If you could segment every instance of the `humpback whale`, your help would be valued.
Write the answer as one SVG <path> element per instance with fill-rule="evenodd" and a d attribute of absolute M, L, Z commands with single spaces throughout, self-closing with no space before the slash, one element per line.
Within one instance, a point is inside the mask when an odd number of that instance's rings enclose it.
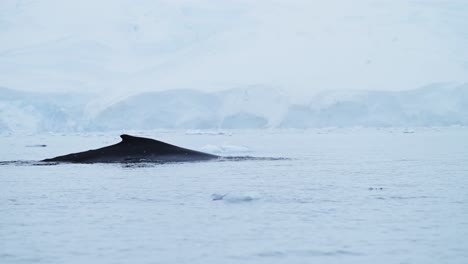
<path fill-rule="evenodd" d="M 59 162 L 82 163 L 116 163 L 139 162 L 176 162 L 201 161 L 219 158 L 219 156 L 183 148 L 163 142 L 149 138 L 138 137 L 124 134 L 120 136 L 122 141 L 116 144 L 97 149 L 60 156 L 42 160 L 44 162 Z"/>

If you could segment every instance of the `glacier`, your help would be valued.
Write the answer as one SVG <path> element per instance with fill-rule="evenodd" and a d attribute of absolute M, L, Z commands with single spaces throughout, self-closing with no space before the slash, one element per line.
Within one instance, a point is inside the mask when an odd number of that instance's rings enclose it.
<path fill-rule="evenodd" d="M 95 109 L 89 110 L 105 97 L 93 94 L 79 93 L 42 93 L 12 90 L 4 88 L 0 89 L 0 132 L 5 133 L 75 132 L 94 131 L 121 131 L 155 129 L 187 129 L 187 134 L 210 133 L 217 131 L 236 129 L 299 129 L 337 127 L 395 127 L 468 126 L 468 84 L 434 84 L 417 89 L 404 91 L 325 91 L 317 93 L 299 103 L 288 97 L 284 91 L 262 86 L 253 86 L 216 92 L 206 92 L 188 89 L 153 92 L 146 92 L 126 97 Z"/>

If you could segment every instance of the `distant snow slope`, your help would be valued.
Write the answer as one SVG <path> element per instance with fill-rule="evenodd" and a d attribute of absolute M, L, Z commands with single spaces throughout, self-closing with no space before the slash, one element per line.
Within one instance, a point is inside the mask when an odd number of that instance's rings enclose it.
<path fill-rule="evenodd" d="M 313 98 L 308 105 L 292 105 L 279 127 L 297 128 L 339 126 L 345 127 L 350 126 L 431 126 L 468 125 L 468 85 L 459 85 L 461 86 L 437 85 L 429 86 L 415 90 L 394 92 L 376 91 L 332 92 L 324 92 Z"/>
<path fill-rule="evenodd" d="M 0 86 L 33 91 L 76 91 L 124 93 L 130 91 L 143 91 L 190 88 L 212 91 L 258 83 L 286 87 L 289 93 L 302 94 L 319 89 L 338 89 L 345 87 L 356 89 L 405 90 L 435 82 L 468 82 L 468 0 L 276 0 L 226 0 L 222 1 L 204 0 L 86 0 L 73 1 L 53 0 L 0 0 Z"/>
<path fill-rule="evenodd" d="M 300 104 L 294 103 L 280 91 L 263 87 L 238 88 L 220 92 L 209 93 L 193 90 L 172 90 L 160 92 L 148 92 L 128 97 L 107 106 L 91 116 L 84 110 L 101 98 L 80 94 L 40 93 L 20 92 L 4 88 L 0 90 L 0 132 L 41 132 L 152 129 L 252 129 L 279 128 L 353 127 L 357 126 L 372 127 L 396 127 L 468 125 L 468 85 L 447 85 L 439 84 L 408 91 L 326 91 L 309 98 L 302 98 L 308 103 Z"/>

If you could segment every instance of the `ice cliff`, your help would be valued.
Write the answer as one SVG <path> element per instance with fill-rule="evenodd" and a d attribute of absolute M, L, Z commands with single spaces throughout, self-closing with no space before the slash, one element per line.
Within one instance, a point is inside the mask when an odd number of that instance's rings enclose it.
<path fill-rule="evenodd" d="M 304 100 L 306 103 L 295 103 L 280 90 L 266 87 L 257 87 L 241 88 L 209 93 L 195 90 L 171 90 L 159 92 L 147 92 L 127 97 L 107 105 L 91 115 L 87 109 L 103 96 L 87 94 L 35 93 L 18 91 L 4 88 L 0 89 L 0 131 L 33 133 L 42 132 L 97 131 L 144 129 L 247 129 L 290 128 L 299 129 L 329 127 L 399 127 L 468 125 L 468 85 L 447 85 L 437 84 L 413 90 L 403 91 L 324 91 Z"/>

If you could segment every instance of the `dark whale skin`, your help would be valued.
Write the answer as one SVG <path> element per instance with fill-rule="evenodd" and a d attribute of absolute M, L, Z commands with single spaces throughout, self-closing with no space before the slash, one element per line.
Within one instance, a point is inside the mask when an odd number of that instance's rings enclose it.
<path fill-rule="evenodd" d="M 148 138 L 137 137 L 124 134 L 121 135 L 122 141 L 116 144 L 93 150 L 75 153 L 42 160 L 44 162 L 58 162 L 81 163 L 118 163 L 141 162 L 177 162 L 200 161 L 209 160 L 219 158 L 219 156 L 183 148 L 156 140 Z"/>

